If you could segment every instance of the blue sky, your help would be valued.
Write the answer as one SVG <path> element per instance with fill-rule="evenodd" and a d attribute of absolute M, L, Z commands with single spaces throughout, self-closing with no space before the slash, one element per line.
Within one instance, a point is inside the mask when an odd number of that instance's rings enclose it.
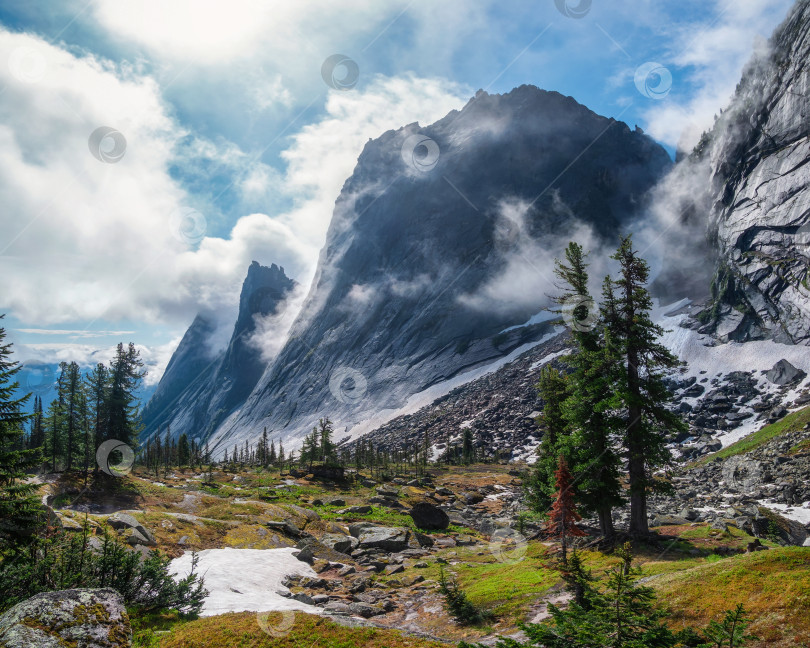
<path fill-rule="evenodd" d="M 367 139 L 416 120 L 427 124 L 464 105 L 477 89 L 501 93 L 525 83 L 570 95 L 594 111 L 641 127 L 673 152 L 678 142 L 693 143 L 729 98 L 745 62 L 784 17 L 792 3 L 784 0 L 641 1 L 637 2 L 446 0 L 255 2 L 251 0 L 87 0 L 56 2 L 21 0 L 0 5 L 0 133 L 0 273 L 6 326 L 23 359 L 98 361 L 121 339 L 140 344 L 155 381 L 185 328 L 200 310 L 219 315 L 225 335 L 235 313 L 239 287 L 250 260 L 280 264 L 305 287 L 311 279 L 335 198 Z M 322 63 L 335 53 L 354 60 L 360 73 L 351 90 L 333 90 L 322 78 Z M 103 126 L 120 133 L 123 155 L 114 164 L 88 150 L 90 134 Z"/>

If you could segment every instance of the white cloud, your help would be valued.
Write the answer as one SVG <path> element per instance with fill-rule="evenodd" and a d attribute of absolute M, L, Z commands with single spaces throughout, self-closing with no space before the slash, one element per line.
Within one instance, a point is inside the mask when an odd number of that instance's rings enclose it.
<path fill-rule="evenodd" d="M 663 102 L 650 101 L 651 105 L 644 115 L 647 122 L 647 132 L 658 140 L 674 146 L 679 143 L 688 150 L 696 144 L 702 132 L 711 128 L 715 114 L 727 105 L 741 76 L 742 69 L 753 53 L 765 52 L 767 46 L 766 39 L 783 19 L 792 4 L 792 0 L 717 0 L 714 8 L 715 19 L 707 24 L 684 25 L 674 34 L 670 57 L 660 62 L 671 68 L 675 78 L 672 91 Z M 678 84 L 687 80 L 695 87 L 694 91 L 679 91 Z"/>
<path fill-rule="evenodd" d="M 3 308 L 31 328 L 62 322 L 132 321 L 186 325 L 199 310 L 221 314 L 224 323 L 232 324 L 241 281 L 251 260 L 282 265 L 291 276 L 308 285 L 338 195 L 367 139 L 415 120 L 431 123 L 465 102 L 467 91 L 438 79 L 373 77 L 362 91 L 329 93 L 323 118 L 293 134 L 283 158 L 288 165 L 283 177 L 262 163 L 250 163 L 238 148 L 226 142 L 211 143 L 178 126 L 153 79 L 88 55 L 77 57 L 34 36 L 0 30 L 0 59 L 6 60 L 18 48 L 32 48 L 45 63 L 45 75 L 34 82 L 20 81 L 8 67 L 0 67 L 0 83 L 7 88 L 0 98 L 0 199 L 13 216 L 0 221 Z M 184 164 L 177 154 L 205 157 L 244 171 L 235 181 L 245 196 L 257 196 L 282 187 L 294 207 L 279 215 L 252 213 L 237 220 L 227 238 L 211 236 L 210 214 L 192 214 L 200 222 L 178 223 L 190 199 L 169 174 L 170 165 Z M 116 164 L 100 162 L 88 149 L 88 137 L 95 128 L 110 125 L 126 137 L 126 152 Z M 85 357 L 89 351 L 74 346 L 71 350 Z"/>

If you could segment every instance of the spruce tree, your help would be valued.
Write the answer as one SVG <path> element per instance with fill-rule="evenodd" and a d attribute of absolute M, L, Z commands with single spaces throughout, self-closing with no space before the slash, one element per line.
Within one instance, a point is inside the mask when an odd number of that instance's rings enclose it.
<path fill-rule="evenodd" d="M 630 535 L 641 536 L 648 534 L 647 493 L 662 487 L 653 477 L 654 471 L 668 464 L 672 458 L 666 445 L 668 432 L 686 431 L 687 426 L 679 416 L 667 407 L 672 397 L 663 380 L 662 370 L 677 367 L 679 360 L 658 341 L 664 332 L 663 328 L 653 323 L 651 317 L 652 299 L 645 286 L 649 276 L 649 267 L 633 248 L 630 236 L 623 238 L 617 251 L 611 258 L 620 263 L 620 274 L 617 280 L 606 279 L 604 290 L 604 309 L 610 344 L 621 361 L 614 369 L 613 408 L 622 412 L 624 449 L 626 454 L 630 492 Z"/>
<path fill-rule="evenodd" d="M 145 376 L 145 372 L 141 371 L 143 364 L 133 342 L 126 347 L 120 342 L 117 347 L 116 354 L 110 366 L 109 409 L 108 430 L 109 438 L 116 439 L 124 443 L 134 446 L 142 426 L 139 419 L 138 400 L 135 393 L 141 379 Z"/>
<path fill-rule="evenodd" d="M 569 537 L 579 537 L 588 535 L 576 526 L 576 522 L 580 521 L 581 517 L 577 511 L 574 501 L 573 479 L 564 457 L 560 455 L 558 461 L 558 467 L 555 473 L 556 485 L 557 489 L 553 497 L 554 501 L 549 516 L 549 533 L 560 540 L 562 551 L 562 564 L 567 566 L 567 549 Z"/>
<path fill-rule="evenodd" d="M 613 368 L 617 362 L 605 341 L 606 330 L 604 318 L 598 314 L 588 288 L 587 255 L 579 244 L 571 241 L 565 251 L 565 260 L 556 262 L 555 274 L 562 282 L 562 293 L 555 300 L 570 312 L 573 318 L 571 334 L 575 346 L 574 352 L 562 359 L 572 369 L 568 379 L 569 395 L 561 407 L 570 435 L 563 439 L 558 450 L 566 456 L 577 484 L 578 500 L 584 510 L 598 515 L 602 535 L 610 542 L 614 536 L 612 508 L 623 503 L 619 478 L 620 458 L 615 448 L 615 437 L 618 432 L 618 423 L 610 408 L 610 397 Z"/>
<path fill-rule="evenodd" d="M 319 419 L 318 431 L 319 441 L 319 451 L 320 459 L 326 464 L 335 462 L 335 447 L 332 441 L 333 427 L 332 423 L 328 417 Z"/>
<path fill-rule="evenodd" d="M 473 442 L 472 430 L 468 427 L 464 429 L 462 445 L 462 456 L 464 464 L 468 465 L 474 461 L 475 457 L 475 452 Z"/>
<path fill-rule="evenodd" d="M 564 374 L 547 364 L 542 368 L 537 386 L 538 393 L 543 403 L 542 414 L 537 418 L 537 422 L 543 429 L 543 437 L 537 450 L 538 458 L 530 475 L 526 487 L 529 503 L 536 511 L 547 511 L 551 501 L 551 496 L 555 489 L 555 474 L 560 453 L 564 451 L 564 442 L 568 433 L 567 422 L 564 417 L 563 406 L 569 392 L 569 385 Z"/>
<path fill-rule="evenodd" d="M 0 327 L 0 531 L 13 541 L 19 541 L 36 528 L 40 507 L 36 494 L 36 485 L 24 483 L 30 472 L 34 471 L 41 461 L 41 454 L 39 448 L 25 449 L 23 444 L 25 423 L 31 418 L 22 411 L 31 394 L 19 395 L 19 385 L 15 377 L 22 367 L 17 361 L 12 360 L 12 344 L 5 342 L 6 335 L 4 327 Z"/>
<path fill-rule="evenodd" d="M 189 462 L 190 454 L 188 438 L 185 432 L 179 437 L 178 448 L 178 462 L 179 466 L 186 466 Z"/>
<path fill-rule="evenodd" d="M 104 441 L 110 438 L 107 433 L 108 413 L 109 373 L 104 363 L 99 363 L 86 377 L 86 387 L 93 432 L 94 443 L 93 454 Z"/>

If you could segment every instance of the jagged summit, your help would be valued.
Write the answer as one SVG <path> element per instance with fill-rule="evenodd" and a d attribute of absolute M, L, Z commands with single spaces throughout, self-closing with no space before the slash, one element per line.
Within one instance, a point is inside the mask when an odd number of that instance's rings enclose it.
<path fill-rule="evenodd" d="M 256 318 L 275 314 L 279 306 L 296 283 L 286 276 L 283 268 L 273 264 L 268 268 L 253 260 L 241 289 L 238 315 L 228 346 L 217 352 L 211 348 L 215 327 L 210 317 L 198 315 L 184 336 L 168 365 L 155 393 L 144 410 L 145 431 L 147 435 L 161 428 L 171 426 L 174 434 L 186 433 L 195 437 L 209 429 L 243 403 L 259 379 L 265 367 L 260 350 L 252 341 L 256 326 Z"/>
<path fill-rule="evenodd" d="M 665 150 L 651 139 L 623 123 L 597 115 L 568 96 L 526 85 L 504 94 L 480 93 L 461 110 L 452 112 L 432 125 L 411 124 L 367 142 L 337 201 L 312 287 L 285 345 L 238 413 L 216 431 L 216 440 L 228 445 L 233 438 L 250 438 L 267 426 L 274 434 L 294 438 L 305 432 L 319 416 L 330 415 L 341 430 L 381 409 L 398 406 L 411 395 L 469 368 L 493 361 L 548 332 L 545 324 L 520 327 L 541 309 L 548 286 L 522 258 L 542 267 L 564 238 L 584 226 L 612 244 L 617 232 L 637 217 L 646 193 L 672 164 Z M 349 396 L 343 393 L 343 377 L 360 386 Z"/>

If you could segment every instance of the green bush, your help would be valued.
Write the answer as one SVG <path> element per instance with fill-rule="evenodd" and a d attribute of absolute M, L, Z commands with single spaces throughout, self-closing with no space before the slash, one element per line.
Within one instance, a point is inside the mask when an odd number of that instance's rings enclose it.
<path fill-rule="evenodd" d="M 204 588 L 204 580 L 196 573 L 197 557 L 193 558 L 191 574 L 175 581 L 169 573 L 169 558 L 154 550 L 145 558 L 115 541 L 105 532 L 98 547 L 91 546 L 87 526 L 83 533 L 52 531 L 26 547 L 8 550 L 0 559 L 0 590 L 3 594 L 0 612 L 40 592 L 77 588 L 95 588 L 110 587 L 119 591 L 127 605 L 137 606 L 143 610 L 171 609 L 186 614 L 198 614 L 208 593 Z"/>
<path fill-rule="evenodd" d="M 466 594 L 453 579 L 448 579 L 444 571 L 443 566 L 440 566 L 440 577 L 439 582 L 441 594 L 445 597 L 445 604 L 448 612 L 456 621 L 462 625 L 469 625 L 479 623 L 490 618 L 491 614 L 488 610 L 484 610 L 474 605 L 469 599 Z"/>

